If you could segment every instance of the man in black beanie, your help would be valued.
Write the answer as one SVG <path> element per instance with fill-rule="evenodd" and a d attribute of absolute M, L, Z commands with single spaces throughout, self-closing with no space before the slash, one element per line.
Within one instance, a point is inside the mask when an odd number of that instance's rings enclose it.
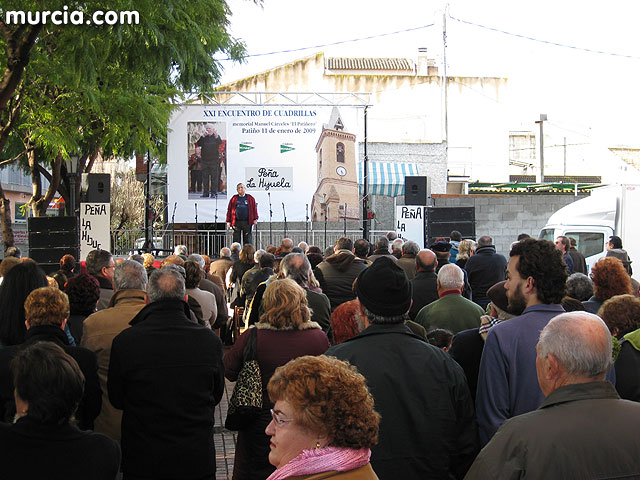
<path fill-rule="evenodd" d="M 405 324 L 411 304 L 412 292 L 411 284 L 403 270 L 387 257 L 381 257 L 358 276 L 355 288 L 360 304 L 360 312 L 365 328 L 360 334 L 328 350 L 325 354 L 351 362 L 366 379 L 381 418 L 378 446 L 372 448 L 371 465 L 380 479 L 463 478 L 478 452 L 478 435 L 473 404 L 463 371 L 445 352 L 419 339 Z"/>

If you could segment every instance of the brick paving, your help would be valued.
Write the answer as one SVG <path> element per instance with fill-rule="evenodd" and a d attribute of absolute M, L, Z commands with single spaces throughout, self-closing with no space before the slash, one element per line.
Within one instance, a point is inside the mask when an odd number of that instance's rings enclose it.
<path fill-rule="evenodd" d="M 232 478 L 236 439 L 236 432 L 232 432 L 224 428 L 224 421 L 226 416 L 229 399 L 233 390 L 234 383 L 226 380 L 224 393 L 221 401 L 215 411 L 214 439 L 216 454 L 216 463 L 217 467 L 216 474 L 216 480 L 229 480 Z"/>

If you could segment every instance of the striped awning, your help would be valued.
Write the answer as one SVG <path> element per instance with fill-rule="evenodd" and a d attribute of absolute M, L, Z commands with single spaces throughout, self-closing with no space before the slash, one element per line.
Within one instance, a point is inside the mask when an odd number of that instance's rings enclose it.
<path fill-rule="evenodd" d="M 373 195 L 397 196 L 404 195 L 405 185 L 405 176 L 414 176 L 418 175 L 418 171 L 417 164 L 412 163 L 394 162 L 380 162 L 368 161 L 368 194 Z M 360 193 L 363 194 L 363 180 L 364 162 L 358 163 L 358 178 Z"/>

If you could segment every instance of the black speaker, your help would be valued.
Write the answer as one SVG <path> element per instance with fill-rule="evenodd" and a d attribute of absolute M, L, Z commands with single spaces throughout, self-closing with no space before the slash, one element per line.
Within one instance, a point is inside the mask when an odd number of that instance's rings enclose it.
<path fill-rule="evenodd" d="M 110 203 L 110 174 L 99 174 L 88 174 L 86 180 L 86 186 L 83 181 L 83 187 L 86 187 L 86 193 L 84 201 L 91 203 Z"/>
<path fill-rule="evenodd" d="M 476 238 L 475 227 L 475 207 L 427 207 L 426 221 L 427 227 L 427 245 L 430 245 L 436 238 L 441 237 L 448 238 L 452 230 L 457 230 L 461 232 L 463 238 Z"/>
<path fill-rule="evenodd" d="M 405 205 L 418 205 L 423 206 L 427 205 L 427 176 L 405 176 Z"/>
<path fill-rule="evenodd" d="M 77 228 L 77 217 L 72 217 L 68 216 L 60 217 L 28 217 L 28 226 L 29 257 L 36 261 L 44 270 L 47 274 L 59 270 L 59 262 L 62 256 L 66 254 L 72 254 L 76 260 L 79 260 L 79 238 Z"/>

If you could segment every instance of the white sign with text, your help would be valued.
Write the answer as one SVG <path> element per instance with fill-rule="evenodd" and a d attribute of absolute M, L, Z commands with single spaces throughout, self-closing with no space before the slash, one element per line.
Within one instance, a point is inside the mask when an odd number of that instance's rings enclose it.
<path fill-rule="evenodd" d="M 396 206 L 396 232 L 401 239 L 414 241 L 419 245 L 421 249 L 425 249 L 424 242 L 425 206 Z"/>
<path fill-rule="evenodd" d="M 110 231 L 110 203 L 80 203 L 80 258 L 84 261 L 89 252 L 96 249 L 111 250 Z"/>

